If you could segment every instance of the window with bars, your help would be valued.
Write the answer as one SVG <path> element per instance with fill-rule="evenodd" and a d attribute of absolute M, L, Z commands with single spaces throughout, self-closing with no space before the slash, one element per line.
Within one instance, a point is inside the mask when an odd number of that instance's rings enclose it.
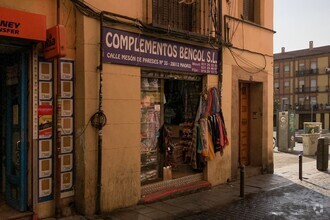
<path fill-rule="evenodd" d="M 260 0 L 243 0 L 243 19 L 259 24 L 260 24 Z"/>
<path fill-rule="evenodd" d="M 218 0 L 147 0 L 145 5 L 146 9 L 146 22 L 150 23 L 154 26 L 170 30 L 182 31 L 187 32 L 193 32 L 201 35 L 205 35 L 215 37 L 216 33 L 216 29 L 219 25 L 218 20 Z M 151 18 L 149 21 L 149 15 Z"/>
<path fill-rule="evenodd" d="M 174 29 L 189 31 L 194 31 L 196 28 L 196 2 L 192 2 L 191 4 L 180 3 L 180 1 L 176 0 L 152 0 L 152 18 L 153 25 L 155 25 L 167 28 Z"/>

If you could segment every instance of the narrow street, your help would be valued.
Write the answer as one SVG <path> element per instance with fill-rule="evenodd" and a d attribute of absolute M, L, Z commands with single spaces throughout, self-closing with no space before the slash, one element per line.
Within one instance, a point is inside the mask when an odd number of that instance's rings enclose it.
<path fill-rule="evenodd" d="M 295 219 L 299 220 L 304 219 L 330 219 L 330 198 L 297 184 L 290 184 L 290 185 L 272 190 L 267 192 L 262 192 L 255 194 L 248 195 L 245 199 L 219 208 L 216 207 L 212 209 L 195 215 L 185 217 L 181 219 L 262 219 Z"/>
<path fill-rule="evenodd" d="M 290 184 L 267 191 L 262 191 L 250 194 L 243 199 L 221 207 L 215 207 L 209 210 L 193 215 L 177 219 L 298 219 L 330 219 L 330 185 L 329 170 L 325 172 L 321 172 L 316 169 L 316 161 L 315 157 L 303 157 L 303 179 L 301 182 L 298 177 L 298 156 L 302 150 L 302 144 L 297 143 L 293 153 L 285 153 L 274 150 L 275 174 L 289 180 Z"/>

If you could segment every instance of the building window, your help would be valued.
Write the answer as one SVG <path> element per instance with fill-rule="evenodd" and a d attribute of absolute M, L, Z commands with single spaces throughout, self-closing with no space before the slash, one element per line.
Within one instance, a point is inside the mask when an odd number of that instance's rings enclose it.
<path fill-rule="evenodd" d="M 197 14 L 196 1 L 189 1 L 189 4 L 184 1 L 172 0 L 152 0 L 152 11 L 153 25 L 160 26 L 166 28 L 181 30 L 190 31 L 194 31 L 196 28 L 196 22 L 197 18 L 196 17 Z"/>
<path fill-rule="evenodd" d="M 247 20 L 255 23 L 260 24 L 260 0 L 243 0 L 243 18 Z"/>
<path fill-rule="evenodd" d="M 284 88 L 287 89 L 290 87 L 290 82 L 289 81 L 285 81 L 284 84 Z"/>
<path fill-rule="evenodd" d="M 299 63 L 299 71 L 304 71 L 305 69 L 305 64 L 303 63 Z"/>
<path fill-rule="evenodd" d="M 299 105 L 303 106 L 304 105 L 305 99 L 304 97 L 299 97 Z"/>
<path fill-rule="evenodd" d="M 274 88 L 275 90 L 279 90 L 279 83 L 277 82 L 274 83 Z"/>
<path fill-rule="evenodd" d="M 287 62 L 284 66 L 284 72 L 287 73 L 290 71 L 290 66 Z"/>
<path fill-rule="evenodd" d="M 299 92 L 304 92 L 304 80 L 300 80 L 299 83 Z"/>
<path fill-rule="evenodd" d="M 317 81 L 314 79 L 312 79 L 311 82 L 311 90 L 309 91 L 313 92 L 317 91 Z"/>
<path fill-rule="evenodd" d="M 279 66 L 274 66 L 274 73 L 279 73 Z"/>
<path fill-rule="evenodd" d="M 315 107 L 316 103 L 317 105 L 317 101 L 316 97 L 310 97 L 310 102 L 311 106 Z"/>
<path fill-rule="evenodd" d="M 317 65 L 316 61 L 312 61 L 311 64 L 311 72 L 312 74 L 316 74 L 317 72 Z"/>

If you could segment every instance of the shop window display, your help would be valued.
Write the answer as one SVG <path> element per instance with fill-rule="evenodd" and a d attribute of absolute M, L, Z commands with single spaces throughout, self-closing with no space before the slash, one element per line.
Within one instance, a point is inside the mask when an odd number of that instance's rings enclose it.
<path fill-rule="evenodd" d="M 178 77 L 175 79 L 147 77 L 141 77 L 141 183 L 144 184 L 156 181 L 175 179 L 194 174 L 198 172 L 202 172 L 208 160 L 213 160 L 218 152 L 221 156 L 225 147 L 228 143 L 227 135 L 221 108 L 220 96 L 217 88 L 212 88 L 204 92 L 201 79 L 197 80 L 188 80 Z"/>

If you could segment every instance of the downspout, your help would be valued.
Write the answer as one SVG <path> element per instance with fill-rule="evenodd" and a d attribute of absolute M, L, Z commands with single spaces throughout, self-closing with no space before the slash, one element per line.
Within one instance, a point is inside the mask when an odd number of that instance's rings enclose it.
<path fill-rule="evenodd" d="M 217 32 L 218 36 L 218 78 L 220 98 L 222 95 L 222 89 L 223 71 L 223 59 L 222 48 L 223 44 L 222 31 L 222 0 L 218 0 L 218 34 Z M 221 107 L 221 102 L 220 105 Z"/>
<path fill-rule="evenodd" d="M 100 52 L 99 50 L 100 55 L 99 59 L 100 63 L 98 68 L 99 72 L 99 79 L 100 83 L 99 88 L 99 107 L 98 112 L 93 115 L 92 120 L 92 125 L 98 129 L 98 150 L 97 171 L 97 180 L 96 201 L 96 213 L 99 214 L 101 213 L 101 194 L 102 182 L 101 184 L 102 176 L 102 156 L 103 126 L 104 126 L 106 122 L 106 118 L 103 112 L 103 93 L 102 89 L 103 83 L 103 64 L 102 60 L 103 50 L 103 29 L 102 31 L 103 24 L 103 18 L 104 14 L 103 10 L 100 14 Z"/>
<path fill-rule="evenodd" d="M 55 136 L 56 140 L 55 145 L 56 143 L 55 153 L 56 157 L 55 158 L 55 174 L 56 178 L 55 185 L 55 215 L 56 217 L 60 217 L 62 213 L 61 206 L 61 201 L 60 194 L 61 188 L 60 190 L 61 184 L 61 173 L 60 175 L 61 169 L 61 161 L 59 155 L 60 155 L 61 147 L 61 125 L 59 121 L 61 117 L 61 108 L 60 104 L 61 100 L 61 96 L 60 91 L 61 91 L 60 76 L 60 57 L 56 58 L 55 59 L 57 73 L 55 78 L 54 76 L 54 84 L 56 85 L 54 88 L 56 96 L 56 100 L 54 103 L 54 108 L 53 106 L 54 111 L 55 123 L 54 128 L 55 126 Z M 59 25 L 60 23 L 60 0 L 56 0 L 56 8 L 57 6 L 56 13 L 56 17 L 57 21 L 56 24 Z"/>

